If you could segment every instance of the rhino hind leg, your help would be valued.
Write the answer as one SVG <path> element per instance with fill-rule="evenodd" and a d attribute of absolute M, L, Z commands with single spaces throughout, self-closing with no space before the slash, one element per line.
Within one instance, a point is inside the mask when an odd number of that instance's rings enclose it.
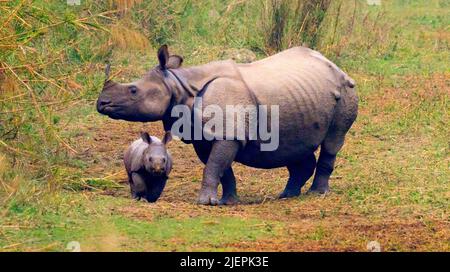
<path fill-rule="evenodd" d="M 316 159 L 314 153 L 312 153 L 307 156 L 298 164 L 291 165 L 287 167 L 289 172 L 289 178 L 285 188 L 283 192 L 279 196 L 280 199 L 285 198 L 298 197 L 301 193 L 301 189 L 308 180 L 313 174 L 316 167 Z"/>
<path fill-rule="evenodd" d="M 335 127 L 331 127 L 327 135 L 321 145 L 320 154 L 317 163 L 315 174 L 313 181 L 308 193 L 312 193 L 325 194 L 329 191 L 329 179 L 333 171 L 337 153 L 339 152 L 342 147 L 344 143 L 345 135 L 349 127 L 337 127 L 333 126 Z"/>
<path fill-rule="evenodd" d="M 329 179 L 333 171 L 336 157 L 336 154 L 331 154 L 323 149 L 321 149 L 320 155 L 317 163 L 316 172 L 313 182 L 307 193 L 311 193 L 326 194 L 329 190 Z"/>
<path fill-rule="evenodd" d="M 329 192 L 329 179 L 333 171 L 337 153 L 338 153 L 343 146 L 346 134 L 356 119 L 358 111 L 358 98 L 354 88 L 343 88 L 341 91 L 341 98 L 337 104 L 334 118 L 332 123 L 324 140 L 321 144 L 321 149 L 316 168 L 315 176 L 309 192 L 323 194 Z"/>
<path fill-rule="evenodd" d="M 219 201 L 219 205 L 234 205 L 238 203 L 239 199 L 237 195 L 236 186 L 236 180 L 232 169 L 231 167 L 226 170 L 225 170 L 223 175 L 220 179 L 220 180 L 222 187 L 222 191 L 223 191 L 221 200 Z"/>

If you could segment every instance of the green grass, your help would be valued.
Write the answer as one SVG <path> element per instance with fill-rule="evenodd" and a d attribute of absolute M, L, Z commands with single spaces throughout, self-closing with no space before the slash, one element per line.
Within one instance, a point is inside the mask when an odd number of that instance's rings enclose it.
<path fill-rule="evenodd" d="M 45 201 L 39 201 L 34 203 L 22 202 L 15 200 L 11 201 L 8 206 L 4 216 L 0 219 L 0 223 L 2 227 L 1 232 L 0 246 L 5 250 L 56 250 L 61 251 L 65 250 L 66 244 L 71 241 L 76 241 L 81 239 L 90 233 L 101 231 L 98 227 L 95 218 L 95 213 L 91 210 L 86 209 L 85 204 L 81 202 L 84 199 L 58 195 L 50 198 Z"/>
<path fill-rule="evenodd" d="M 194 250 L 198 251 L 211 250 L 219 251 L 230 250 L 233 243 L 252 241 L 262 238 L 269 238 L 276 235 L 276 228 L 281 224 L 274 222 L 266 222 L 255 219 L 220 216 L 203 216 L 188 218 L 168 218 L 163 215 L 156 214 L 154 221 L 148 222 L 131 218 L 113 211 L 115 207 L 129 204 L 132 200 L 114 199 L 103 197 L 97 197 L 90 199 L 78 194 L 67 192 L 63 195 L 54 195 L 42 203 L 31 203 L 11 201 L 4 217 L 0 219 L 1 231 L 0 248 L 7 250 L 36 250 L 65 251 L 68 243 L 72 241 L 79 242 L 82 249 L 88 250 L 129 251 L 177 251 Z"/>
<path fill-rule="evenodd" d="M 230 250 L 234 248 L 229 244 L 250 241 L 254 241 L 261 238 L 269 238 L 274 235 L 271 225 L 262 224 L 262 221 L 254 219 L 245 219 L 230 217 L 208 217 L 202 216 L 185 219 L 160 218 L 148 223 L 137 220 L 133 220 L 123 217 L 114 217 L 113 221 L 118 231 L 128 236 L 131 240 L 135 241 L 135 246 L 134 250 L 178 251 L 211 251 L 209 250 L 219 251 Z"/>

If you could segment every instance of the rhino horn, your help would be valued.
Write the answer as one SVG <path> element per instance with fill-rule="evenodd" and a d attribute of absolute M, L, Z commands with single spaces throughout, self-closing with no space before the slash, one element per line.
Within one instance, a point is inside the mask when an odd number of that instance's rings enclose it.
<path fill-rule="evenodd" d="M 109 81 L 110 73 L 110 65 L 111 67 L 110 63 L 108 63 L 105 68 L 105 82 L 108 82 Z"/>

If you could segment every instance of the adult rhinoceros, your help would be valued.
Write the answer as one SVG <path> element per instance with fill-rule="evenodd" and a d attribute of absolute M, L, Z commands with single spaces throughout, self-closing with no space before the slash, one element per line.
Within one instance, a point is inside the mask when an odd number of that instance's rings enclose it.
<path fill-rule="evenodd" d="M 204 65 L 185 68 L 181 67 L 183 60 L 180 56 L 170 55 L 165 45 L 158 50 L 159 65 L 147 73 L 140 79 L 132 83 L 120 84 L 107 79 L 97 102 L 97 111 L 111 118 L 142 122 L 150 122 L 162 120 L 165 130 L 170 130 L 178 118 L 172 116 L 171 111 L 178 105 L 185 105 L 192 111 L 195 106 L 195 97 L 202 97 L 203 107 L 214 105 L 224 109 L 228 105 L 254 105 L 279 106 L 279 145 L 274 151 L 261 151 L 262 139 L 183 139 L 184 142 L 192 144 L 200 160 L 205 164 L 201 189 L 198 202 L 205 205 L 232 204 L 237 202 L 236 183 L 231 165 L 234 160 L 248 166 L 267 169 L 281 167 L 287 167 L 290 176 L 280 198 L 300 196 L 301 188 L 316 170 L 310 192 L 325 193 L 329 190 L 329 179 L 334 167 L 336 155 L 343 145 L 345 136 L 357 116 L 358 100 L 354 87 L 354 81 L 334 64 L 316 51 L 302 47 L 295 47 L 258 61 L 247 64 L 237 64 L 230 60 L 212 62 Z M 223 190 L 222 199 L 218 202 L 217 191 L 220 180 Z M 317 163 L 314 152 L 320 147 L 320 153 Z M 204 125 L 207 120 L 203 118 L 200 125 Z"/>

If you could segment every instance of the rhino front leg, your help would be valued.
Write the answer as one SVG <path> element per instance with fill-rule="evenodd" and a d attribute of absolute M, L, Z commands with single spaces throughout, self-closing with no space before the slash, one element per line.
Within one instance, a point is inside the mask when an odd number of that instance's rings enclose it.
<path fill-rule="evenodd" d="M 308 180 L 313 174 L 316 166 L 316 160 L 314 152 L 306 157 L 298 164 L 294 164 L 287 167 L 289 172 L 289 177 L 288 181 L 284 190 L 279 197 L 280 199 L 285 198 L 289 198 L 299 196 L 301 193 L 301 189 Z"/>
<path fill-rule="evenodd" d="M 222 187 L 222 197 L 218 204 L 222 205 L 232 205 L 237 204 L 239 200 L 237 195 L 236 186 L 236 182 L 232 167 L 225 170 L 223 175 L 220 180 Z M 194 149 L 200 160 L 206 165 L 212 148 L 212 142 L 205 142 L 203 143 L 194 143 Z"/>
<path fill-rule="evenodd" d="M 224 175 L 225 171 L 230 168 L 232 163 L 234 160 L 239 148 L 239 143 L 236 141 L 229 141 L 223 140 L 214 142 L 212 149 L 205 167 L 203 173 L 203 178 L 202 185 L 198 202 L 199 204 L 208 205 L 215 205 L 219 204 L 217 196 L 217 190 L 220 180 Z"/>

